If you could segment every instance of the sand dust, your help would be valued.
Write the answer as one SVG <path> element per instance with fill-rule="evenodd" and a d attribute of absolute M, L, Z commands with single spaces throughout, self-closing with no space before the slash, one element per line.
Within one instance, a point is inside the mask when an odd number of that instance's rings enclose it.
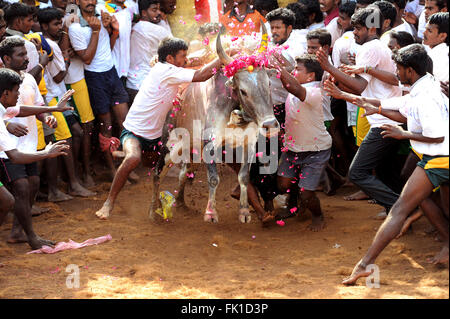
<path fill-rule="evenodd" d="M 147 220 L 151 188 L 148 177 L 136 185 L 127 185 L 119 197 L 116 207 L 109 221 L 98 220 L 94 214 L 101 206 L 107 195 L 103 193 L 92 199 L 78 199 L 57 205 L 41 203 L 52 208 L 52 212 L 34 218 L 34 228 L 40 236 L 57 241 L 75 240 L 79 242 L 111 233 L 113 240 L 100 245 L 49 255 L 25 255 L 30 250 L 27 244 L 10 245 L 5 242 L 11 226 L 8 221 L 0 229 L 0 298 L 449 298 L 449 266 L 439 267 L 427 264 L 426 259 L 439 251 L 441 244 L 424 232 L 430 224 L 423 218 L 413 225 L 414 229 L 401 239 L 395 241 L 383 252 L 378 261 L 382 286 L 378 289 L 367 289 L 364 278 L 354 287 L 341 286 L 340 281 L 349 273 L 368 247 L 381 222 L 371 219 L 381 208 L 366 201 L 346 202 L 341 198 L 355 190 L 343 187 L 334 198 L 320 194 L 328 228 L 316 234 L 305 229 L 310 224 L 309 213 L 304 217 L 287 219 L 284 228 L 276 225 L 263 229 L 255 217 L 250 224 L 245 225 L 238 222 L 238 202 L 228 195 L 238 181 L 234 173 L 226 167 L 221 167 L 221 181 L 217 199 L 220 224 L 213 225 L 202 222 L 207 200 L 206 174 L 204 170 L 198 172 L 194 184 L 186 189 L 186 202 L 190 209 L 177 209 L 171 222 L 161 221 L 155 224 Z M 66 288 L 66 266 L 76 264 L 80 271 L 80 289 Z M 177 182 L 176 178 L 165 178 L 160 189 L 175 193 Z M 95 190 L 109 189 L 109 184 L 102 183 Z M 140 176 L 147 176 L 143 170 Z"/>

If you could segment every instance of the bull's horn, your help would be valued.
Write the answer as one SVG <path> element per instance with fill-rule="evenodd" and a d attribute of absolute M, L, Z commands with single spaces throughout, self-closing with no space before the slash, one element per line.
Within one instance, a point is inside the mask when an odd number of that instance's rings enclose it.
<path fill-rule="evenodd" d="M 219 34 L 217 38 L 216 47 L 217 53 L 220 60 L 224 65 L 229 65 L 233 60 L 225 51 L 223 48 L 221 41 L 221 36 L 222 34 L 225 30 L 226 29 L 222 26 L 220 30 Z"/>
<path fill-rule="evenodd" d="M 261 18 L 260 20 L 262 28 L 262 38 L 260 47 L 258 51 L 260 53 L 266 52 L 268 48 L 268 32 L 263 20 Z"/>

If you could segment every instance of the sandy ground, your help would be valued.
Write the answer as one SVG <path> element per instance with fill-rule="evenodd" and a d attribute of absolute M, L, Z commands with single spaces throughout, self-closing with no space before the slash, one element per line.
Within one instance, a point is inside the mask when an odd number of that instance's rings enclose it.
<path fill-rule="evenodd" d="M 151 223 L 147 218 L 150 186 L 146 177 L 139 184 L 126 186 L 109 221 L 100 221 L 93 215 L 105 199 L 109 183 L 100 184 L 96 189 L 102 194 L 90 200 L 79 199 L 60 204 L 40 203 L 44 207 L 52 207 L 52 212 L 34 218 L 35 231 L 44 237 L 58 241 L 74 240 L 79 242 L 111 233 L 112 241 L 96 246 L 49 255 L 27 255 L 28 244 L 9 245 L 5 243 L 11 224 L 6 222 L 0 229 L 0 262 L 4 264 L 0 269 L 0 298 L 449 298 L 449 266 L 439 267 L 427 264 L 426 259 L 440 250 L 440 243 L 423 231 L 430 225 L 422 218 L 407 235 L 391 244 L 380 257 L 377 264 L 380 268 L 381 285 L 379 289 L 365 287 L 365 280 L 360 280 L 357 286 L 347 287 L 340 285 L 341 279 L 350 273 L 352 268 L 366 250 L 381 222 L 371 219 L 381 209 L 364 201 L 346 202 L 341 197 L 352 192 L 352 188 L 342 188 L 334 198 L 320 194 L 328 228 L 318 234 L 305 230 L 309 223 L 309 212 L 304 217 L 287 219 L 284 227 L 276 225 L 263 229 L 255 217 L 247 226 L 238 221 L 238 203 L 228 195 L 237 182 L 235 174 L 225 167 L 221 167 L 221 182 L 218 193 L 219 224 L 214 225 L 203 223 L 203 212 L 207 202 L 206 174 L 204 170 L 198 172 L 196 180 L 186 191 L 188 210 L 177 209 L 172 222 Z M 80 274 L 80 289 L 66 288 L 66 267 L 71 264 L 79 265 Z M 175 192 L 177 179 L 166 177 L 161 189 Z"/>

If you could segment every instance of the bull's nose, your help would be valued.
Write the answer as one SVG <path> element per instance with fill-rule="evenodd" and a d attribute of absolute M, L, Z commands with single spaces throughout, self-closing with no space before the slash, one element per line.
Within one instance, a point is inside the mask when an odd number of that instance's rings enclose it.
<path fill-rule="evenodd" d="M 274 118 L 272 119 L 266 120 L 262 125 L 263 128 L 268 130 L 271 129 L 277 129 L 279 128 L 279 124 L 277 120 Z"/>

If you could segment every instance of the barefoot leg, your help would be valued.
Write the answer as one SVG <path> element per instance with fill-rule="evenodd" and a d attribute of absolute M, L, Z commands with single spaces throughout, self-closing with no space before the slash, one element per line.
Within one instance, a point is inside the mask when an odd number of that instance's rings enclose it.
<path fill-rule="evenodd" d="M 392 208 L 388 216 L 379 229 L 374 239 L 372 244 L 361 261 L 365 265 L 373 264 L 378 256 L 391 241 L 399 234 L 404 223 L 409 214 L 431 194 L 433 187 L 426 174 L 422 168 L 417 167 L 405 186 L 398 200 Z M 359 278 L 358 275 L 354 274 L 344 281 L 344 283 L 354 283 Z"/>
<path fill-rule="evenodd" d="M 309 230 L 316 232 L 320 231 L 324 228 L 326 224 L 324 220 L 324 216 L 320 205 L 320 201 L 316 195 L 313 191 L 304 190 L 300 196 L 301 206 L 307 208 L 311 211 L 312 215 L 312 223 L 308 227 Z"/>
<path fill-rule="evenodd" d="M 96 216 L 101 219 L 107 219 L 112 211 L 114 206 L 115 201 L 119 193 L 125 184 L 127 180 L 128 174 L 138 166 L 141 160 L 141 148 L 140 143 L 137 139 L 133 138 L 129 138 L 125 140 L 123 148 L 126 153 L 126 157 L 120 166 L 114 179 L 107 199 L 100 210 L 96 212 Z"/>

